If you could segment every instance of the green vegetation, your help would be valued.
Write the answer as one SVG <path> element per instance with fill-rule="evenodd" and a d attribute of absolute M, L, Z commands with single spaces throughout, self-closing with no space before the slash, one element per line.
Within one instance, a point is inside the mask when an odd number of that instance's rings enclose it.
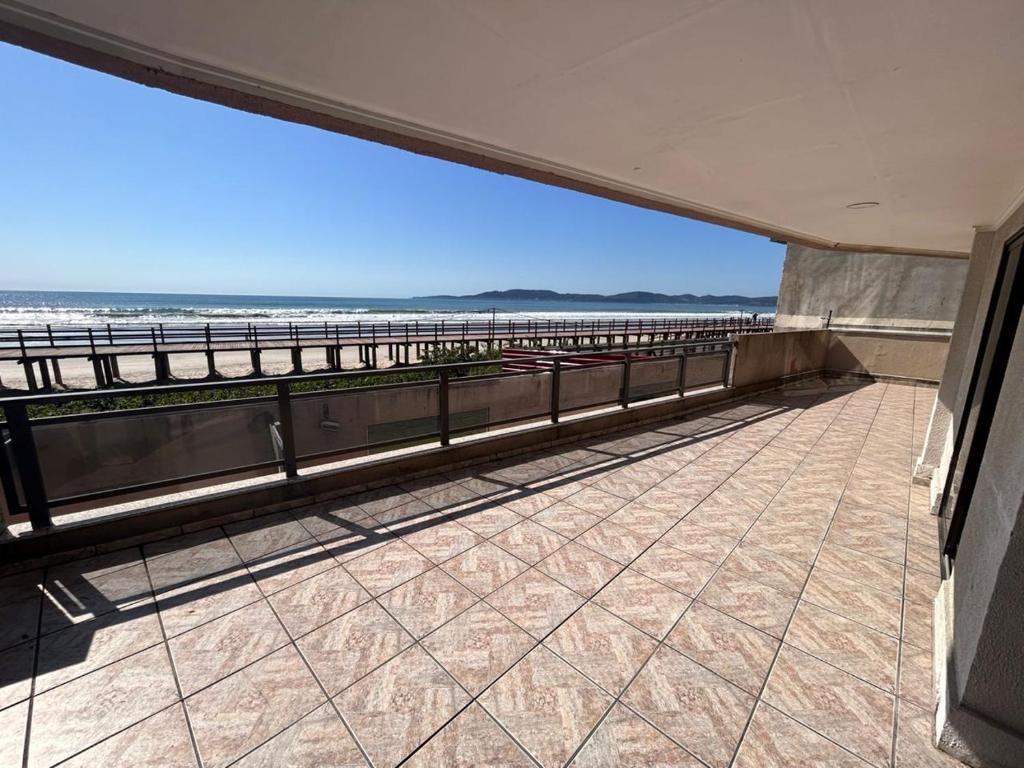
<path fill-rule="evenodd" d="M 268 382 L 228 388 L 183 392 L 169 392 L 145 396 L 115 397 L 76 401 L 60 404 L 29 406 L 28 410 L 30 418 L 40 418 L 68 415 L 217 401 L 231 401 L 248 398 L 276 396 L 276 386 L 271 378 Z M 313 379 L 290 384 L 291 393 L 315 392 L 431 380 L 436 378 L 435 374 L 403 370 L 397 367 L 394 373 L 373 372 L 362 376 L 334 379 Z M 498 350 L 476 350 L 465 347 L 453 349 L 435 349 L 425 353 L 419 365 L 459 364 L 464 363 L 470 364 L 451 371 L 453 377 L 474 376 L 500 372 L 500 365 L 487 362 L 501 358 Z"/>

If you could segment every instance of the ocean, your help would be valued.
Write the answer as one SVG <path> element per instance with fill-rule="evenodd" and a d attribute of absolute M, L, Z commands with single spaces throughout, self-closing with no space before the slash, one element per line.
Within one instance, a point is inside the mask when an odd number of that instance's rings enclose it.
<path fill-rule="evenodd" d="M 348 298 L 138 293 L 21 291 L 0 291 L 0 326 L 114 324 L 185 323 L 245 323 L 302 322 L 471 320 L 498 317 L 502 319 L 571 319 L 586 320 L 667 317 L 722 317 L 745 313 L 774 314 L 774 307 L 691 304 L 678 304 L 442 299 Z"/>

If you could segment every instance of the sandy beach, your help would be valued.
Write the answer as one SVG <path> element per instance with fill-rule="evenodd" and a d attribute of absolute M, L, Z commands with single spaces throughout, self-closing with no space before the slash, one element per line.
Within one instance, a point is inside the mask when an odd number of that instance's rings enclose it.
<path fill-rule="evenodd" d="M 171 372 L 176 381 L 204 380 L 208 373 L 206 357 L 204 353 L 183 353 L 170 355 Z M 83 358 L 61 360 L 60 366 L 65 389 L 95 389 L 95 379 L 91 362 Z M 141 385 L 154 383 L 154 366 L 152 358 L 146 355 L 119 356 L 119 367 L 122 381 Z M 248 351 L 226 351 L 216 353 L 217 371 L 226 378 L 245 377 L 253 373 Z M 291 373 L 292 365 L 289 349 L 263 351 L 261 362 L 264 373 L 277 375 Z M 12 361 L 2 361 L 0 365 L 0 383 L 4 388 L 25 390 L 27 385 L 23 367 Z M 328 369 L 323 355 L 311 350 L 303 358 L 306 373 Z M 359 369 L 358 349 L 353 347 L 343 349 L 342 364 L 345 369 Z M 384 368 L 391 365 L 382 354 L 377 367 Z"/>

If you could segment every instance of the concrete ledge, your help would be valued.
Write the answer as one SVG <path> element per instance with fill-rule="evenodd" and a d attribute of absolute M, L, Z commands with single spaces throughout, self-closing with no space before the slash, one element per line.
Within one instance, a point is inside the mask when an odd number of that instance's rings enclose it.
<path fill-rule="evenodd" d="M 341 468 L 304 470 L 298 478 L 288 479 L 279 476 L 228 490 L 214 490 L 197 497 L 161 503 L 139 510 L 69 523 L 0 540 L 0 562 L 8 564 L 36 561 L 40 564 L 68 560 L 164 538 L 228 522 L 289 509 L 415 477 L 438 473 L 572 442 L 581 438 L 695 413 L 723 403 L 746 398 L 803 379 L 818 377 L 814 371 L 742 388 L 721 388 L 679 398 L 675 397 L 634 404 L 627 408 L 564 417 L 559 424 L 546 423 L 507 430 L 502 433 L 462 438 L 448 447 L 415 448 L 401 455 L 365 461 Z"/>

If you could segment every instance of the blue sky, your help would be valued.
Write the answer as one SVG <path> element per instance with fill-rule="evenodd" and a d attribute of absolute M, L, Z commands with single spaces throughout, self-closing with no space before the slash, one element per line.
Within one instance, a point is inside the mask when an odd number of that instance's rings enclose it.
<path fill-rule="evenodd" d="M 785 248 L 764 238 L 462 166 L 311 128 L 239 112 L 131 83 L 0 43 L 0 289 L 80 290 L 391 297 L 520 288 L 606 293 L 634 290 L 775 295 Z"/>

